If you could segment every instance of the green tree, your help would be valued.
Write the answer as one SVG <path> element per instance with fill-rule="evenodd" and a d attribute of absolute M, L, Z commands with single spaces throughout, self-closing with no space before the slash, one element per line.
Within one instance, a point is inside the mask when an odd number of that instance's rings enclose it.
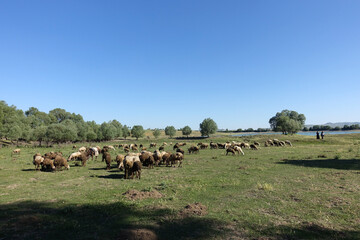
<path fill-rule="evenodd" d="M 145 132 L 145 131 L 141 125 L 135 125 L 131 130 L 131 132 L 132 136 L 136 138 L 138 141 L 138 138 L 143 137 Z"/>
<path fill-rule="evenodd" d="M 101 136 L 102 136 L 101 140 L 105 140 L 108 141 L 114 139 L 116 134 L 117 129 L 111 124 L 105 122 L 101 124 L 100 128 Z"/>
<path fill-rule="evenodd" d="M 40 147 L 42 144 L 42 140 L 43 142 L 46 138 L 46 136 L 47 126 L 40 126 L 35 129 L 34 129 L 32 133 L 33 135 L 34 140 L 40 141 L 39 142 Z"/>
<path fill-rule="evenodd" d="M 89 141 L 93 141 L 97 139 L 97 137 L 96 133 L 92 130 L 91 130 L 87 132 L 86 136 L 86 140 Z"/>
<path fill-rule="evenodd" d="M 284 134 L 289 134 L 287 133 L 293 134 L 303 129 L 305 122 L 306 118 L 305 118 L 304 114 L 300 114 L 295 111 L 285 110 L 281 111 L 283 112 L 278 112 L 274 117 L 270 118 L 269 123 L 272 130 L 276 132 L 281 132 Z"/>
<path fill-rule="evenodd" d="M 63 133 L 65 130 L 65 125 L 57 123 L 52 123 L 54 124 L 49 125 L 46 131 L 46 134 L 45 134 L 48 141 L 53 141 L 59 143 L 63 141 Z"/>
<path fill-rule="evenodd" d="M 115 134 L 114 138 L 117 138 L 122 137 L 122 128 L 123 128 L 121 123 L 120 122 L 116 120 L 112 120 L 110 123 L 111 125 L 115 127 Z"/>
<path fill-rule="evenodd" d="M 156 139 L 160 136 L 161 132 L 159 129 L 155 129 L 154 128 L 153 135 Z"/>
<path fill-rule="evenodd" d="M 174 135 L 175 137 L 176 131 L 176 130 L 174 126 L 167 126 L 165 129 L 165 135 L 169 136 L 171 139 Z"/>
<path fill-rule="evenodd" d="M 182 130 L 182 134 L 188 137 L 192 132 L 192 130 L 189 126 L 185 126 Z"/>
<path fill-rule="evenodd" d="M 216 132 L 218 128 L 216 123 L 215 122 L 215 121 L 210 118 L 205 118 L 201 124 L 200 122 L 200 131 L 202 136 L 210 136 L 210 134 L 214 134 Z"/>
<path fill-rule="evenodd" d="M 130 132 L 131 133 L 129 128 L 125 125 L 124 125 L 122 129 L 122 135 L 125 139 L 130 136 Z"/>
<path fill-rule="evenodd" d="M 49 113 L 49 115 L 54 117 L 56 121 L 57 122 L 59 123 L 67 119 L 70 119 L 71 118 L 71 114 L 65 110 L 60 108 L 58 108 L 51 110 Z"/>

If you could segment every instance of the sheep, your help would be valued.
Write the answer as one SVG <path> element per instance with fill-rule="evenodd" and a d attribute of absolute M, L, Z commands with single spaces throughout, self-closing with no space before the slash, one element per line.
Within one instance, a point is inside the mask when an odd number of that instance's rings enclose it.
<path fill-rule="evenodd" d="M 128 148 L 124 148 L 124 152 L 129 153 L 130 151 L 130 149 Z"/>
<path fill-rule="evenodd" d="M 124 144 L 123 147 L 124 148 L 129 148 L 129 145 L 128 144 Z"/>
<path fill-rule="evenodd" d="M 42 163 L 42 170 L 44 171 L 51 170 L 49 171 L 55 170 L 54 162 L 55 161 L 49 158 L 44 158 L 43 162 Z"/>
<path fill-rule="evenodd" d="M 279 142 L 280 146 L 285 146 L 285 144 L 286 146 L 285 141 L 281 141 Z"/>
<path fill-rule="evenodd" d="M 75 152 L 73 153 L 69 156 L 68 161 L 70 161 L 74 159 L 78 159 L 82 153 L 80 152 Z"/>
<path fill-rule="evenodd" d="M 80 147 L 78 151 L 81 152 L 85 152 L 86 151 L 86 147 Z"/>
<path fill-rule="evenodd" d="M 43 160 L 44 162 L 44 157 L 42 157 L 40 153 L 38 153 L 34 155 L 33 158 L 33 163 L 35 166 L 35 170 L 39 170 L 39 168 L 42 164 Z"/>
<path fill-rule="evenodd" d="M 254 140 L 254 145 L 255 145 L 259 147 L 260 145 L 260 143 L 255 141 Z"/>
<path fill-rule="evenodd" d="M 22 149 L 14 149 L 12 153 L 15 154 L 20 154 L 21 150 Z"/>
<path fill-rule="evenodd" d="M 102 156 L 102 161 L 103 163 L 105 159 L 106 165 L 107 165 L 106 170 L 110 170 L 111 166 L 111 157 L 110 153 L 106 152 L 104 152 Z"/>
<path fill-rule="evenodd" d="M 91 147 L 91 149 L 90 147 L 91 152 L 92 161 L 94 156 L 95 156 L 95 159 L 96 161 L 99 154 L 98 148 L 94 147 Z"/>
<path fill-rule="evenodd" d="M 173 152 L 167 160 L 166 165 L 167 166 L 168 166 L 170 162 L 171 166 L 173 166 L 178 160 L 179 162 L 179 163 L 178 167 L 182 166 L 182 161 L 184 157 L 184 155 L 182 153 L 178 152 L 174 153 Z"/>
<path fill-rule="evenodd" d="M 164 150 L 164 146 L 160 146 L 159 149 L 159 151 L 163 151 Z"/>
<path fill-rule="evenodd" d="M 230 151 L 234 156 L 236 153 L 236 152 L 233 148 L 229 147 L 231 148 L 227 148 L 226 150 L 226 154 L 227 156 Z"/>
<path fill-rule="evenodd" d="M 109 148 L 107 149 L 115 150 L 115 148 L 113 146 L 109 145 L 107 146 L 103 146 L 105 147 Z"/>
<path fill-rule="evenodd" d="M 138 151 L 138 148 L 135 146 L 133 146 L 132 149 L 134 151 Z"/>
<path fill-rule="evenodd" d="M 210 149 L 217 149 L 218 148 L 218 144 L 216 143 L 210 142 Z"/>
<path fill-rule="evenodd" d="M 250 145 L 247 143 L 242 142 L 240 145 L 241 148 L 249 148 L 250 150 Z"/>
<path fill-rule="evenodd" d="M 130 149 L 135 150 L 137 150 L 137 144 L 130 144 Z"/>
<path fill-rule="evenodd" d="M 156 147 L 157 144 L 155 143 L 150 143 L 150 148 L 155 147 Z"/>
<path fill-rule="evenodd" d="M 140 161 L 144 164 L 142 165 L 148 166 L 148 168 L 153 168 L 153 165 L 155 162 L 153 155 L 153 153 L 151 152 L 144 151 L 144 153 L 143 151 L 139 157 Z"/>
<path fill-rule="evenodd" d="M 270 139 L 269 139 L 265 142 L 265 146 L 274 146 L 274 142 Z"/>
<path fill-rule="evenodd" d="M 199 148 L 196 146 L 192 146 L 189 148 L 188 149 L 189 154 L 194 153 L 198 153 L 199 152 Z"/>
<path fill-rule="evenodd" d="M 169 152 L 164 152 L 162 155 L 162 163 L 167 163 L 168 162 L 171 155 L 171 153 Z"/>
<path fill-rule="evenodd" d="M 180 153 L 184 154 L 184 150 L 180 148 L 179 147 L 176 151 L 176 152 L 180 152 Z"/>
<path fill-rule="evenodd" d="M 158 165 L 162 160 L 163 153 L 162 155 L 161 152 L 159 150 L 155 150 L 153 154 L 154 159 L 156 167 L 157 165 L 158 167 Z"/>
<path fill-rule="evenodd" d="M 289 140 L 285 140 L 285 144 L 287 144 L 292 147 L 292 145 L 290 141 Z"/>
<path fill-rule="evenodd" d="M 231 147 L 231 144 L 229 143 L 225 143 L 225 149 L 229 149 L 227 148 Z"/>
<path fill-rule="evenodd" d="M 139 157 L 137 156 L 131 156 L 127 155 L 123 161 L 123 165 L 125 169 L 125 179 L 128 179 L 129 177 L 129 172 L 131 177 L 132 174 L 132 169 L 135 161 L 136 162 L 140 162 L 141 164 Z"/>
<path fill-rule="evenodd" d="M 63 157 L 59 155 L 57 155 L 54 160 L 54 167 L 55 165 L 56 169 L 60 169 L 62 166 L 69 170 L 70 169 L 70 165 L 69 167 L 67 160 Z"/>
<path fill-rule="evenodd" d="M 187 144 L 184 142 L 182 143 L 177 143 L 179 147 L 180 146 L 185 146 Z"/>
<path fill-rule="evenodd" d="M 116 156 L 117 168 L 120 168 L 120 165 L 123 161 L 125 157 L 124 155 L 120 154 L 119 154 Z"/>
<path fill-rule="evenodd" d="M 241 153 L 243 156 L 244 154 L 244 153 L 241 147 L 237 146 L 236 147 L 235 145 L 233 149 L 237 152 L 238 152 L 239 155 Z"/>
<path fill-rule="evenodd" d="M 200 149 L 207 149 L 209 145 L 207 143 L 203 143 L 200 145 Z"/>
<path fill-rule="evenodd" d="M 225 144 L 217 143 L 218 148 L 221 149 L 225 149 Z"/>
<path fill-rule="evenodd" d="M 173 150 L 174 150 L 180 147 L 178 143 L 177 143 L 173 146 Z"/>
<path fill-rule="evenodd" d="M 78 161 L 79 159 L 82 163 L 83 168 L 85 165 L 86 167 L 86 162 L 89 158 L 90 154 L 90 151 L 86 151 L 85 154 L 83 151 L 81 154 L 78 158 Z"/>
<path fill-rule="evenodd" d="M 74 144 L 72 148 L 75 149 L 78 147 L 75 145 Z"/>
<path fill-rule="evenodd" d="M 135 173 L 136 173 L 136 177 L 138 177 L 140 181 L 141 175 L 142 163 L 140 162 L 134 162 L 131 170 L 131 178 L 133 178 L 134 174 Z"/>
<path fill-rule="evenodd" d="M 259 148 L 258 149 L 257 145 L 253 144 L 250 144 L 250 148 L 254 150 L 258 150 Z"/>
<path fill-rule="evenodd" d="M 277 146 L 281 146 L 280 141 L 277 139 L 273 139 L 273 144 Z"/>

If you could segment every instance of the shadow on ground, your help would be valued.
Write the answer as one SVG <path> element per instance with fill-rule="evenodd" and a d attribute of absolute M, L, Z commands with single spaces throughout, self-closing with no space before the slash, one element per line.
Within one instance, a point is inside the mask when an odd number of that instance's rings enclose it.
<path fill-rule="evenodd" d="M 128 204 L 120 202 L 109 204 L 79 205 L 69 205 L 56 202 L 40 202 L 26 201 L 9 204 L 0 205 L 0 239 L 139 239 L 145 239 L 149 240 L 156 239 L 205 239 L 217 237 L 222 235 L 222 231 L 217 227 L 224 224 L 214 220 L 202 217 L 191 217 L 181 218 L 170 209 L 154 208 L 150 208 L 143 209 L 133 204 Z"/>
<path fill-rule="evenodd" d="M 285 160 L 281 162 L 278 162 L 278 164 L 289 164 L 299 166 L 309 167 L 322 168 L 330 168 L 342 170 L 360 170 L 360 160 L 358 159 L 343 159 L 345 160 L 337 159 L 311 159 L 309 160 Z"/>
<path fill-rule="evenodd" d="M 141 208 L 133 203 L 118 202 L 109 204 L 91 204 L 85 205 L 56 202 L 42 202 L 26 201 L 0 205 L 0 239 L 115 239 L 144 240 L 165 239 L 169 240 L 176 239 L 359 239 L 360 231 L 340 231 L 329 229 L 310 223 L 304 223 L 298 226 L 287 226 L 283 225 L 271 227 L 266 227 L 247 222 L 242 222 L 235 225 L 205 217 L 180 216 L 178 212 L 165 208 Z"/>

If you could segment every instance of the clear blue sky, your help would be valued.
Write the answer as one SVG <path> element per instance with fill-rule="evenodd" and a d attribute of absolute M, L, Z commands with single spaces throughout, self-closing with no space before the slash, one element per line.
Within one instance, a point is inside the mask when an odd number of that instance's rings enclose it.
<path fill-rule="evenodd" d="M 269 127 L 268 120 L 283 109 L 290 109 L 306 115 L 308 124 L 344 121 L 360 121 L 360 0 L 258 1 L 214 1 L 208 0 L 144 1 L 54 1 L 2 0 L 0 4 L 0 99 L 23 110 L 33 106 L 44 112 L 59 107 L 82 115 L 86 121 L 93 120 L 99 123 L 114 119 L 131 126 L 140 124 L 147 128 L 163 128 L 171 124 L 178 128 L 188 125 L 197 130 L 203 118 L 212 117 L 220 128 L 227 129 Z"/>

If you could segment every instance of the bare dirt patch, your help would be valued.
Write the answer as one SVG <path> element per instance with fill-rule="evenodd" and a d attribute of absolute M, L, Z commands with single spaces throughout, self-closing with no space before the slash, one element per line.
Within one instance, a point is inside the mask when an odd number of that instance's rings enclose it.
<path fill-rule="evenodd" d="M 140 191 L 132 189 L 133 190 L 129 190 L 126 192 L 122 194 L 128 199 L 133 200 L 140 200 L 148 198 L 160 198 L 164 196 L 159 192 L 155 190 L 151 191 Z"/>
<path fill-rule="evenodd" d="M 8 186 L 7 185 L 7 189 L 13 190 L 14 189 L 18 187 L 20 185 L 16 184 L 12 184 Z"/>
<path fill-rule="evenodd" d="M 157 240 L 158 238 L 156 234 L 151 230 L 147 229 L 130 229 L 128 230 L 122 230 L 120 234 L 117 239 L 120 240 L 125 240 L 123 239 L 130 240 Z"/>
<path fill-rule="evenodd" d="M 193 203 L 195 204 L 190 204 L 186 206 L 185 207 L 185 208 L 180 211 L 179 214 L 180 216 L 185 217 L 194 215 L 203 216 L 207 214 L 207 207 L 200 203 Z"/>

